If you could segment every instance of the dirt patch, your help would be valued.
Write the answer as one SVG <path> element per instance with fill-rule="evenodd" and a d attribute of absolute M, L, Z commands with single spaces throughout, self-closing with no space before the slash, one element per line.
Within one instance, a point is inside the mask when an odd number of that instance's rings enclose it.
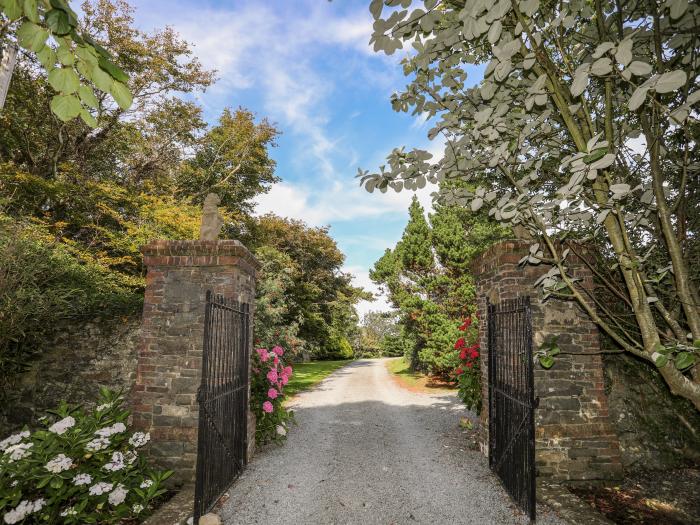
<path fill-rule="evenodd" d="M 611 487 L 575 487 L 570 490 L 615 523 L 623 525 L 700 525 L 700 468 L 686 468 L 665 471 L 655 471 L 643 472 L 629 476 L 619 485 Z"/>
<path fill-rule="evenodd" d="M 408 379 L 396 374 L 390 374 L 395 383 L 404 388 L 412 392 L 425 393 L 448 392 L 453 392 L 457 390 L 457 388 L 454 384 L 440 380 L 442 379 L 426 376 Z"/>

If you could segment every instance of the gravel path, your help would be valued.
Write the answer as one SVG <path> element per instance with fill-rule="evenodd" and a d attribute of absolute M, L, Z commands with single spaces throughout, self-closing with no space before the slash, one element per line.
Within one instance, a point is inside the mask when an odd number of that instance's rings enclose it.
<path fill-rule="evenodd" d="M 470 416 L 454 395 L 413 393 L 396 385 L 389 375 L 382 360 L 359 360 L 335 372 L 315 389 L 298 395 L 292 403 L 298 423 L 292 430 L 284 447 L 272 446 L 258 453 L 247 470 L 230 490 L 230 497 L 221 512 L 225 524 L 401 524 L 406 523 L 445 524 L 518 524 L 529 522 L 512 504 L 496 478 L 489 471 L 486 459 L 477 451 L 465 450 L 465 438 L 458 425 L 460 416 Z M 563 524 L 540 506 L 538 524 Z"/>

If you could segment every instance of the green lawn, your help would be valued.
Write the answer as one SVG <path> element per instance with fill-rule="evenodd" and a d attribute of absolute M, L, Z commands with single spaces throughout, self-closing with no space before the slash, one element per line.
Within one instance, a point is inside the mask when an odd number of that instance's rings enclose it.
<path fill-rule="evenodd" d="M 420 379 L 424 378 L 424 375 L 418 372 L 411 371 L 407 360 L 403 357 L 397 357 L 399 358 L 392 359 L 386 362 L 386 366 L 390 373 L 394 374 L 400 377 L 404 383 L 410 386 L 417 386 Z"/>
<path fill-rule="evenodd" d="M 291 378 L 284 391 L 286 395 L 290 397 L 302 391 L 310 389 L 321 381 L 334 371 L 353 361 L 351 360 L 335 360 L 333 361 L 320 361 L 304 363 L 292 363 L 293 373 Z"/>

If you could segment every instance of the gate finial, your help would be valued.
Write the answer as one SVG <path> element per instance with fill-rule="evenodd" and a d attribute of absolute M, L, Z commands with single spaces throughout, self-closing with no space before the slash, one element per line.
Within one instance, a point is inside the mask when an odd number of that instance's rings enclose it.
<path fill-rule="evenodd" d="M 204 203 L 202 220 L 200 230 L 200 240 L 217 240 L 222 226 L 224 222 L 218 211 L 218 206 L 221 201 L 220 197 L 214 193 L 209 193 L 206 197 Z"/>

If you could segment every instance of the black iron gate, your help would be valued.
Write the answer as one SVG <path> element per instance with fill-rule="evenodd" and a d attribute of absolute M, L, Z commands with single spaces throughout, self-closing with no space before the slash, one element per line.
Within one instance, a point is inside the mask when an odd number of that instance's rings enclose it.
<path fill-rule="evenodd" d="M 242 471 L 246 464 L 248 387 L 249 341 L 250 318 L 248 304 L 237 302 L 208 292 L 206 297 L 203 356 L 201 385 L 198 391 L 199 415 L 198 452 L 196 468 L 194 523 L 198 523 L 200 516 L 207 513 L 233 481 Z"/>
<path fill-rule="evenodd" d="M 534 522 L 536 514 L 535 483 L 535 466 L 534 413 L 536 402 L 534 395 L 531 313 L 529 296 L 504 301 L 499 304 L 488 304 L 488 368 L 489 418 L 489 463 L 491 468 L 499 477 L 514 500 L 529 516 Z"/>

